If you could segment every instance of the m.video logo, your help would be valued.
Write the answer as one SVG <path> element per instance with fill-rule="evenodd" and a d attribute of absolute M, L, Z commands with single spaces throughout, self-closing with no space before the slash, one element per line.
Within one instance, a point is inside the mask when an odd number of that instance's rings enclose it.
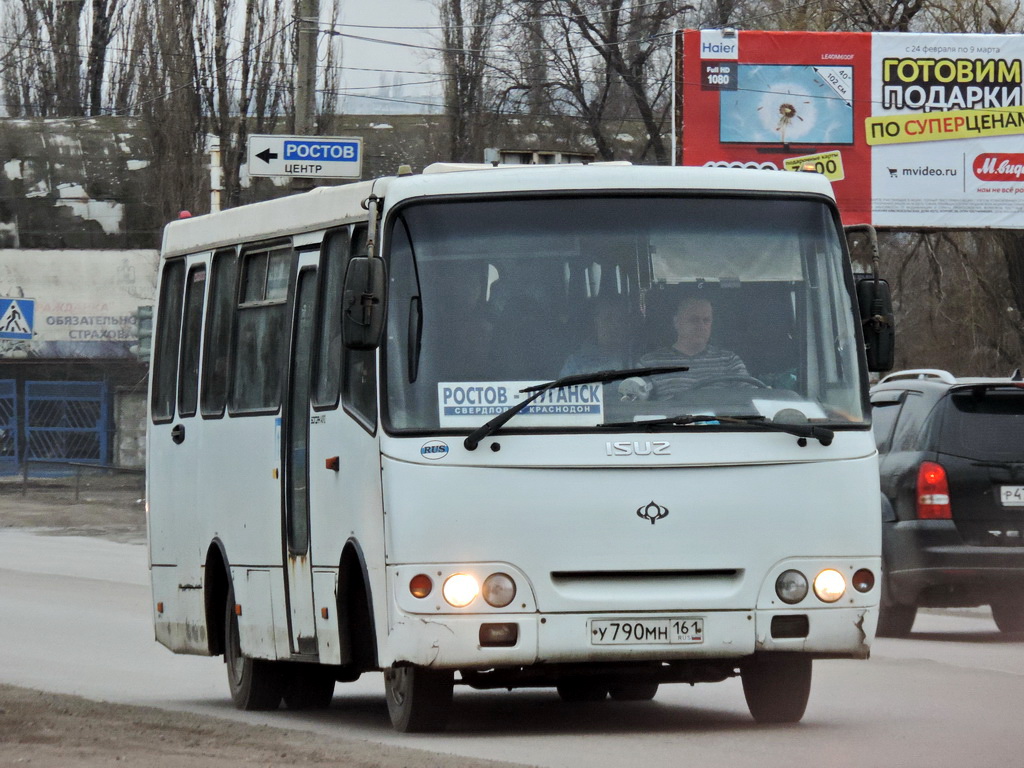
<path fill-rule="evenodd" d="M 1020 182 L 1024 180 L 1024 153 L 987 153 L 976 156 L 973 165 L 974 174 L 979 180 L 988 181 Z"/>

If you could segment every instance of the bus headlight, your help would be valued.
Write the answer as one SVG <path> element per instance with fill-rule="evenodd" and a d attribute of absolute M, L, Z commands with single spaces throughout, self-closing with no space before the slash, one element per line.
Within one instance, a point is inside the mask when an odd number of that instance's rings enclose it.
<path fill-rule="evenodd" d="M 775 587 L 778 597 L 784 602 L 788 604 L 795 604 L 803 600 L 806 596 L 808 592 L 808 582 L 806 577 L 798 571 L 794 570 L 788 570 L 780 574 L 777 579 Z"/>
<path fill-rule="evenodd" d="M 461 573 L 456 573 L 448 578 L 444 583 L 442 590 L 445 600 L 454 607 L 461 608 L 470 604 L 480 592 L 479 584 L 472 575 Z"/>
<path fill-rule="evenodd" d="M 516 586 L 511 577 L 503 573 L 496 573 L 488 576 L 483 585 L 482 593 L 485 600 L 491 607 L 502 608 L 508 605 L 516 598 Z"/>
<path fill-rule="evenodd" d="M 817 597 L 824 602 L 829 603 L 833 603 L 839 600 L 845 592 L 846 586 L 846 582 L 844 577 L 839 571 L 832 569 L 827 569 L 822 571 L 815 577 L 813 585 L 814 592 Z"/>

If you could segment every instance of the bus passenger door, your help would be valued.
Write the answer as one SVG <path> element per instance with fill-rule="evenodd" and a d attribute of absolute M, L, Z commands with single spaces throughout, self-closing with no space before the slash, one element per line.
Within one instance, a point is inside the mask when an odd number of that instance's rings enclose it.
<path fill-rule="evenodd" d="M 302 267 L 300 263 L 292 328 L 291 350 L 282 438 L 284 478 L 285 571 L 290 639 L 293 653 L 312 655 L 318 652 L 313 602 L 308 489 L 309 468 L 308 455 L 311 383 L 316 303 L 316 269 L 311 267 Z"/>

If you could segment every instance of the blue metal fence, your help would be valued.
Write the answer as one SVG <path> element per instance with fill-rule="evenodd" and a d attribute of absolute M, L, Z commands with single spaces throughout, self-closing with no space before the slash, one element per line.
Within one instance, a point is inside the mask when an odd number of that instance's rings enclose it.
<path fill-rule="evenodd" d="M 15 472 L 18 462 L 17 389 L 15 380 L 0 380 L 0 475 Z"/>
<path fill-rule="evenodd" d="M 110 429 L 109 401 L 106 384 L 102 382 L 56 382 L 26 381 L 25 385 L 24 408 L 25 460 L 70 461 L 101 464 L 109 463 L 110 451 L 109 439 Z"/>

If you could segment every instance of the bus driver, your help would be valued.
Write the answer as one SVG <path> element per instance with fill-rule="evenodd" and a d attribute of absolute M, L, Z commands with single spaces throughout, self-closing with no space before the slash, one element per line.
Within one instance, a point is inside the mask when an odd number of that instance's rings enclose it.
<path fill-rule="evenodd" d="M 677 337 L 674 344 L 643 355 L 639 364 L 644 367 L 688 366 L 688 371 L 656 376 L 652 381 L 654 398 L 661 400 L 671 399 L 705 381 L 725 377 L 750 377 L 746 367 L 737 354 L 710 344 L 713 318 L 713 307 L 707 298 L 690 295 L 681 300 L 673 317 L 673 324 Z"/>

